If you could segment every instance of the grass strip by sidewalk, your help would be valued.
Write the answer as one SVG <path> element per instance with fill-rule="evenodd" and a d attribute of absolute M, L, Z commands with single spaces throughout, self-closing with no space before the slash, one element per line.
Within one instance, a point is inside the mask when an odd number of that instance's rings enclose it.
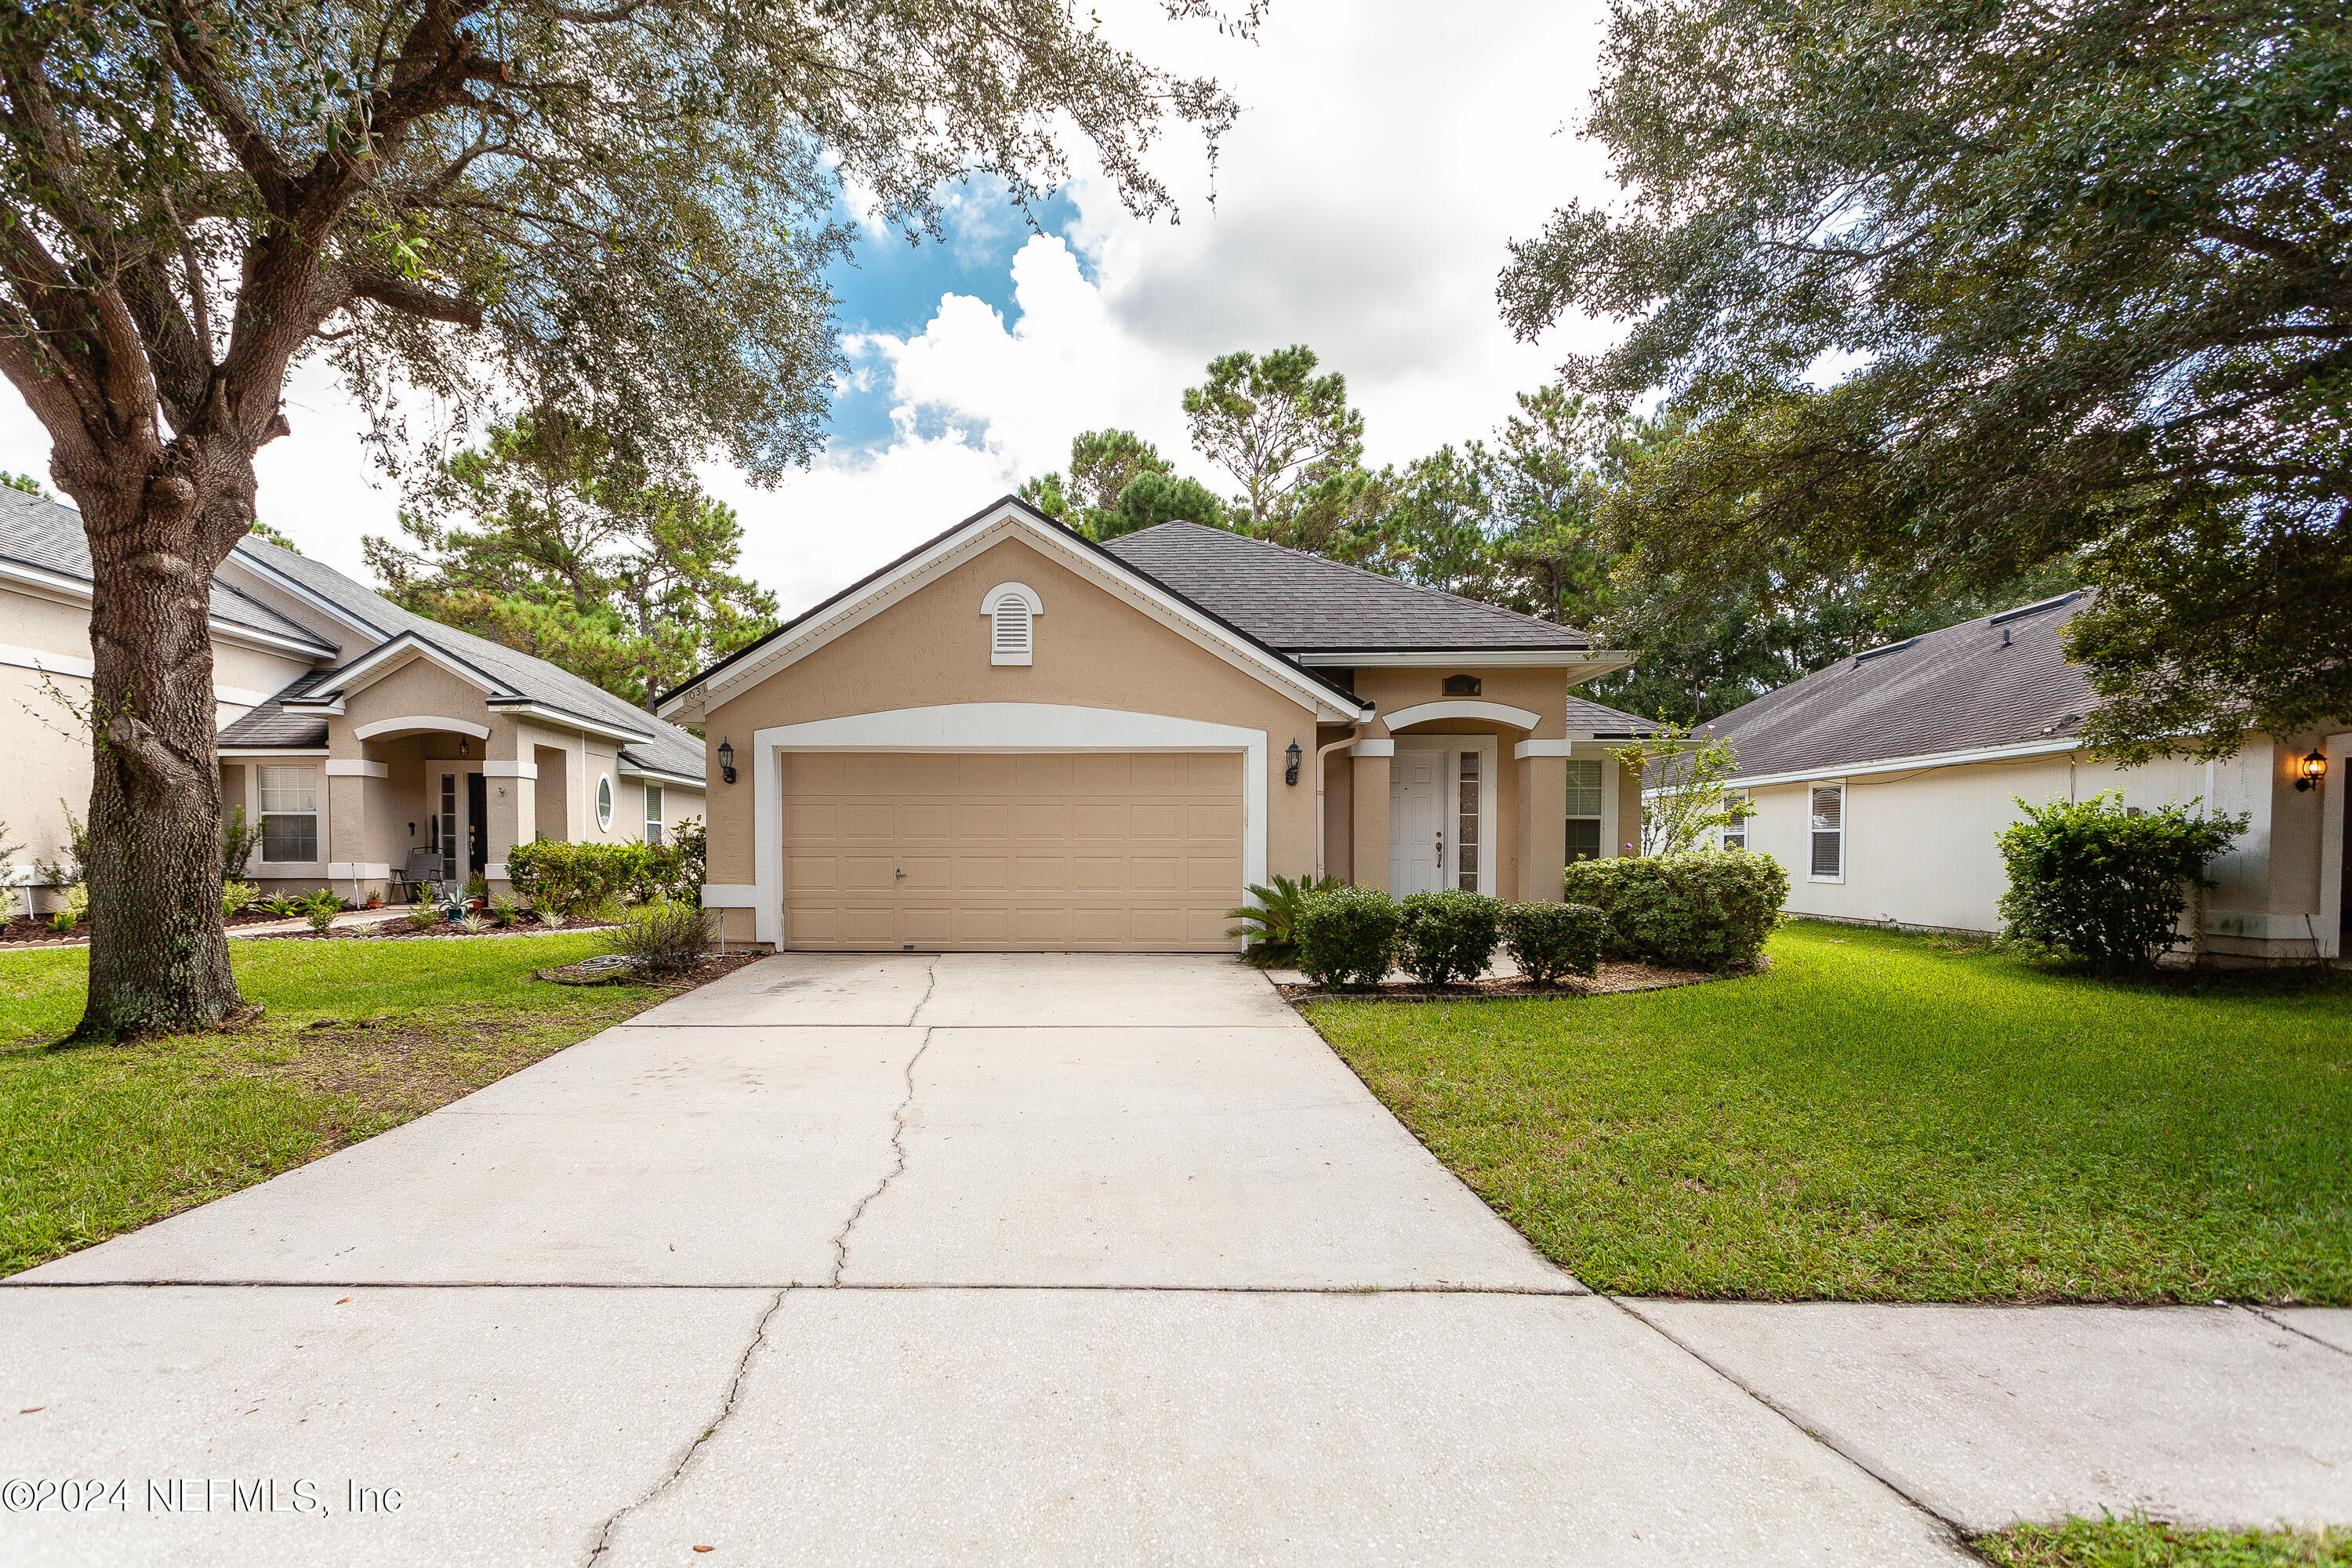
<path fill-rule="evenodd" d="M 1996 1568 L 2352 1568 L 2352 1530 L 2331 1529 L 2325 1531 L 2196 1530 L 2138 1518 L 2088 1521 L 2072 1517 L 2059 1527 L 2028 1524 L 1973 1539 L 1970 1544 Z"/>
<path fill-rule="evenodd" d="M 560 987 L 530 980 L 530 971 L 604 951 L 604 932 L 575 936 L 404 942 L 241 942 L 230 944 L 241 991 L 268 1008 L 260 1026 L 232 1034 L 182 1037 L 119 1047 L 52 1047 L 45 1044 L 70 1028 L 81 1011 L 88 951 L 75 948 L 0 955 L 0 1275 L 9 1274 L 235 1191 L 414 1118 L 532 1063 L 673 993 L 652 986 Z M 348 1021 L 313 1029 L 322 1017 Z"/>
<path fill-rule="evenodd" d="M 1595 1289 L 1621 1293 L 1777 1300 L 2352 1302 L 2352 1001 L 2345 975 L 2295 974 L 2116 983 L 2064 975 L 1959 942 L 1800 922 L 1775 934 L 1768 973 L 1665 992 L 1591 999 L 1405 1006 L 1324 999 L 1307 1010 L 1343 1058 L 1428 1146 L 1551 1258 Z"/>

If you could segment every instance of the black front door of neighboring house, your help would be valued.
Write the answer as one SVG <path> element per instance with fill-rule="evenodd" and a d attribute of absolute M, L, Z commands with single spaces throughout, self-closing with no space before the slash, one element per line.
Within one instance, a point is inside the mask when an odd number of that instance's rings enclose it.
<path fill-rule="evenodd" d="M 488 862 L 486 822 L 487 809 L 486 776 L 478 771 L 467 774 L 467 862 L 468 878 L 485 873 Z"/>

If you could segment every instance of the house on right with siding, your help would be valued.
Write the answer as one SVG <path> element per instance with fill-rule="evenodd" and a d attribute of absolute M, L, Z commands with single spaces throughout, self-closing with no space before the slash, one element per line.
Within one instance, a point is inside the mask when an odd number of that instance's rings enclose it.
<path fill-rule="evenodd" d="M 2119 793 L 2126 805 L 2144 809 L 2200 799 L 2207 810 L 2249 815 L 2249 829 L 2210 872 L 2219 885 L 2206 899 L 2203 949 L 2210 958 L 2265 962 L 2340 956 L 2351 911 L 2345 865 L 2352 721 L 2294 736 L 2254 735 L 2234 753 L 2211 763 L 2179 755 L 2129 768 L 2093 757 L 2079 733 L 2096 699 L 2083 671 L 2064 657 L 2059 634 L 2088 601 L 2079 591 L 1853 655 L 1716 720 L 1707 729 L 1736 747 L 1738 771 L 1728 785 L 1756 809 L 1724 842 L 1773 854 L 1790 873 L 1790 913 L 1833 920 L 1978 932 L 1998 931 L 2006 878 L 1996 837 L 2020 815 L 2017 805 Z"/>

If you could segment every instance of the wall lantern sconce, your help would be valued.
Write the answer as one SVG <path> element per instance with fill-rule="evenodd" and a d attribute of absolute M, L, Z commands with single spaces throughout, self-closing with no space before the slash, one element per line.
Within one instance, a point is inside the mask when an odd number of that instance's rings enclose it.
<path fill-rule="evenodd" d="M 459 743 L 459 753 L 461 758 L 466 758 L 469 756 L 469 739 L 461 737 Z"/>
<path fill-rule="evenodd" d="M 730 785 L 737 781 L 734 750 L 731 745 L 731 739 L 723 739 L 717 754 L 723 781 Z"/>
<path fill-rule="evenodd" d="M 1286 767 L 1285 778 L 1286 784 L 1296 786 L 1298 782 L 1303 752 L 1295 738 L 1288 746 L 1285 753 Z"/>
<path fill-rule="evenodd" d="M 2294 787 L 2300 792 L 2307 792 L 2323 781 L 2327 768 L 2327 758 L 2321 749 L 2315 747 L 2300 763 Z"/>

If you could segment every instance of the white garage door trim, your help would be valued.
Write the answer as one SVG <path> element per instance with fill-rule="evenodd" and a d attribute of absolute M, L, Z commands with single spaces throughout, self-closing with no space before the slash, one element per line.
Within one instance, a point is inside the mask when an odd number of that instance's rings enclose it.
<path fill-rule="evenodd" d="M 782 757 L 785 751 L 1168 752 L 1239 752 L 1244 753 L 1244 883 L 1264 884 L 1267 860 L 1267 733 L 1260 731 L 1163 715 L 1060 705 L 975 702 L 897 710 L 762 729 L 753 731 L 755 875 L 755 940 L 784 946 Z"/>

